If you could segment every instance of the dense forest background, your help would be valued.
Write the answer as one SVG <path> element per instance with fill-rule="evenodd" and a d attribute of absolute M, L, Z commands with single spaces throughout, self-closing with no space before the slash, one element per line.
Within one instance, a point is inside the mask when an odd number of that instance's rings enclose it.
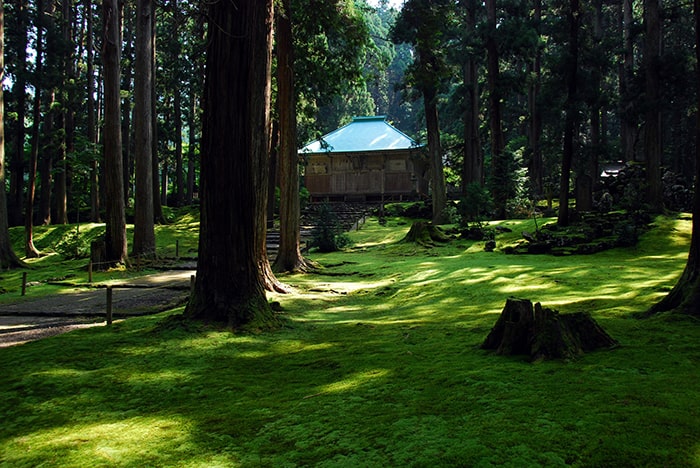
<path fill-rule="evenodd" d="M 453 198 L 481 199 L 486 216 L 523 216 L 537 201 L 572 198 L 585 211 L 607 202 L 628 208 L 691 210 L 695 141 L 694 33 L 692 4 L 673 0 L 596 0 L 579 4 L 578 0 L 407 1 L 399 11 L 382 0 L 372 7 L 363 0 L 292 0 L 297 128 L 296 148 L 359 115 L 385 115 L 394 125 L 424 144 L 430 140 L 426 127 L 427 114 L 438 116 L 440 152 L 448 193 Z M 12 0 L 5 3 L 5 69 L 4 92 L 8 216 L 11 225 L 61 223 L 99 219 L 103 204 L 104 40 L 103 6 L 92 1 Z M 148 2 L 129 0 L 121 3 L 120 74 L 123 192 L 127 213 L 134 205 L 136 186 L 135 155 L 139 149 L 135 132 L 139 124 L 151 128 L 154 221 L 161 219 L 160 207 L 190 204 L 197 200 L 206 18 L 205 4 L 183 0 Z M 135 85 L 146 70 L 135 66 L 138 45 L 150 42 L 151 112 L 137 112 Z M 152 29 L 146 36 L 137 34 L 137 16 L 147 7 Z M 600 178 L 610 168 L 616 176 Z M 279 145 L 273 130 L 273 151 Z"/>

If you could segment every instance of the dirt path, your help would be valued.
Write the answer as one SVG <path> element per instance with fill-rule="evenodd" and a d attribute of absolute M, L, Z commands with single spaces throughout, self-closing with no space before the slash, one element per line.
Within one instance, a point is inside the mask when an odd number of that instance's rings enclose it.
<path fill-rule="evenodd" d="M 75 329 L 104 324 L 107 298 L 105 287 L 90 290 L 78 289 L 69 293 L 29 300 L 23 300 L 0 306 L 0 347 L 11 346 L 62 333 Z M 189 294 L 190 280 L 195 271 L 189 270 L 164 272 L 123 281 L 114 281 L 101 286 L 112 286 L 112 310 L 115 319 L 133 316 L 150 314 L 173 308 L 185 302 Z"/>

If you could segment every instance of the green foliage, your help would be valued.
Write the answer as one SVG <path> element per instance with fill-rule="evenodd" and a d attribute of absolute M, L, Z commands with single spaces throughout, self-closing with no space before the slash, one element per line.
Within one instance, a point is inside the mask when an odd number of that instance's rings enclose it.
<path fill-rule="evenodd" d="M 493 210 L 493 200 L 491 194 L 485 186 L 475 182 L 468 184 L 458 206 L 461 217 L 461 224 L 466 224 L 475 221 L 480 221 Z"/>
<path fill-rule="evenodd" d="M 343 231 L 341 223 L 329 204 L 325 203 L 318 206 L 314 218 L 314 227 L 311 234 L 312 238 L 310 246 L 315 247 L 321 252 L 326 253 L 340 250 L 350 245 L 350 239 Z"/>
<path fill-rule="evenodd" d="M 90 256 L 90 244 L 84 235 L 83 235 L 77 230 L 72 230 L 66 233 L 62 239 L 56 244 L 55 250 L 65 258 L 70 259 L 86 258 Z"/>

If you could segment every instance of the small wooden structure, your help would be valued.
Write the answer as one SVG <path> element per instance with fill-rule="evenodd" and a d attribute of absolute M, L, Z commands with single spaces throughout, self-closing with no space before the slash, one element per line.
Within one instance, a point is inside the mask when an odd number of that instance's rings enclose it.
<path fill-rule="evenodd" d="M 304 185 L 309 191 L 313 201 L 354 201 L 409 200 L 427 196 L 429 176 L 427 163 L 423 155 L 423 147 L 388 123 L 383 115 L 371 117 L 355 117 L 351 123 L 334 131 L 307 145 L 299 151 L 301 160 L 305 162 Z"/>

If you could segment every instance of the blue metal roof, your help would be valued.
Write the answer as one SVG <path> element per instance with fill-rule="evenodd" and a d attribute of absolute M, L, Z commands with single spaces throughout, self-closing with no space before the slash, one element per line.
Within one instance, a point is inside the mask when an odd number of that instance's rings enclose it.
<path fill-rule="evenodd" d="M 370 116 L 366 117 L 354 117 L 352 122 L 304 146 L 300 151 L 304 153 L 351 152 L 360 152 L 405 149 L 413 148 L 418 146 L 415 141 L 388 123 L 385 116 Z"/>

